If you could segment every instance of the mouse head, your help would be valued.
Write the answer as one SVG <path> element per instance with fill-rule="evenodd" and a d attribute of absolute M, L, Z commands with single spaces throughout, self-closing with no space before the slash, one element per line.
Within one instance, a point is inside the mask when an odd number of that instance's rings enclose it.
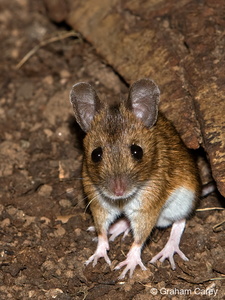
<path fill-rule="evenodd" d="M 85 150 L 83 170 L 85 174 L 103 197 L 111 200 L 122 199 L 128 199 L 137 193 L 138 185 L 144 184 L 146 178 L 149 178 L 149 168 L 151 168 L 154 149 L 154 129 L 158 114 L 159 90 L 155 83 L 149 79 L 141 79 L 133 84 L 130 88 L 128 98 L 120 103 L 112 105 L 107 105 L 101 101 L 95 91 L 90 84 L 82 82 L 74 85 L 70 94 L 70 100 L 72 104 L 76 119 L 80 126 L 87 134 L 84 140 L 84 146 Z"/>

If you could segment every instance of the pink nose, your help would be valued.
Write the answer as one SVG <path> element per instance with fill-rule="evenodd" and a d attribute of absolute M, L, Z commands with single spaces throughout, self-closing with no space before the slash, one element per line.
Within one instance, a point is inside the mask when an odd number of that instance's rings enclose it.
<path fill-rule="evenodd" d="M 127 186 L 126 181 L 124 179 L 120 178 L 114 178 L 116 179 L 112 180 L 111 187 L 112 191 L 114 194 L 114 195 L 119 197 L 123 196 L 126 190 Z"/>

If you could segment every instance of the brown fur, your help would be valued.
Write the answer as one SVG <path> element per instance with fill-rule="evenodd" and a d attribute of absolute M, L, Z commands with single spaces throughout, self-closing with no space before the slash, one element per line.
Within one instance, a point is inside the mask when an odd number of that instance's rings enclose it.
<path fill-rule="evenodd" d="M 107 214 L 98 196 L 102 189 L 108 189 L 110 179 L 119 176 L 125 177 L 128 183 L 127 189 L 132 189 L 133 185 L 145 190 L 142 201 L 142 208 L 138 215 L 139 219 L 133 222 L 139 225 L 133 227 L 134 235 L 136 241 L 143 243 L 149 234 L 157 219 L 162 207 L 172 192 L 181 186 L 196 192 L 196 200 L 200 191 L 197 168 L 191 156 L 178 135 L 172 124 L 160 113 L 157 121 L 153 127 L 148 128 L 134 115 L 132 111 L 126 109 L 123 103 L 120 105 L 108 108 L 106 107 L 98 113 L 97 113 L 85 138 L 84 143 L 85 151 L 83 169 L 83 180 L 85 192 L 88 196 L 96 227 L 99 234 L 105 234 L 107 229 L 104 226 Z M 131 144 L 136 144 L 142 147 L 144 155 L 141 161 L 135 161 L 131 155 L 130 148 Z M 103 151 L 103 156 L 102 161 L 96 164 L 91 159 L 91 152 L 98 147 L 102 147 Z M 126 200 L 111 201 L 111 205 L 122 209 L 127 201 L 134 201 L 131 199 L 124 199 Z"/>

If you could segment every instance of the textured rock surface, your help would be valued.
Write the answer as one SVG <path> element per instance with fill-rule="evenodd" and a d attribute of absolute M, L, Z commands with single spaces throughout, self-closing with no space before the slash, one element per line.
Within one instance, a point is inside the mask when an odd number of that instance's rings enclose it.
<path fill-rule="evenodd" d="M 72 27 L 82 33 L 85 38 L 93 44 L 99 54 L 123 77 L 126 82 L 130 83 L 141 77 L 151 77 L 157 82 L 162 91 L 161 102 L 161 108 L 168 118 L 172 120 L 188 147 L 195 149 L 202 145 L 208 154 L 211 164 L 214 178 L 217 182 L 220 192 L 225 196 L 225 182 L 223 175 L 225 168 L 225 123 L 223 115 L 225 111 L 225 77 L 224 73 L 225 63 L 225 53 L 224 49 L 225 41 L 224 29 L 225 23 L 224 18 L 223 1 L 190 1 L 186 0 L 178 1 L 121 1 L 117 0 L 111 1 L 90 0 L 84 1 L 68 1 L 67 5 L 68 14 L 65 19 Z"/>

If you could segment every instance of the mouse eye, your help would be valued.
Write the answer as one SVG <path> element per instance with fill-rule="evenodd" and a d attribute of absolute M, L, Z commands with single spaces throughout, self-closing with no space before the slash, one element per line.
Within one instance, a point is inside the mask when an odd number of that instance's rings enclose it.
<path fill-rule="evenodd" d="M 139 146 L 135 144 L 132 144 L 130 148 L 132 156 L 137 160 L 141 160 L 143 156 L 143 149 Z"/>
<path fill-rule="evenodd" d="M 101 147 L 99 147 L 95 149 L 92 151 L 91 157 L 93 162 L 96 163 L 101 161 L 103 152 Z"/>

